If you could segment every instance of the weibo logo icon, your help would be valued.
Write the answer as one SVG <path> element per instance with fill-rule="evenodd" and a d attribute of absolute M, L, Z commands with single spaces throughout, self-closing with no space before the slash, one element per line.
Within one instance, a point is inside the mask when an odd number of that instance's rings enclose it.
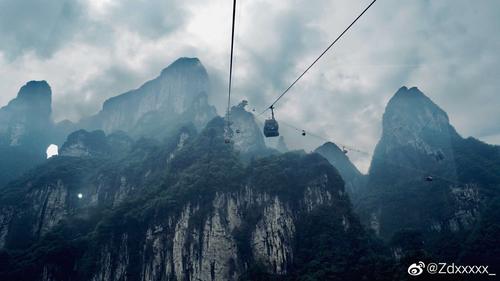
<path fill-rule="evenodd" d="M 418 264 L 414 263 L 409 266 L 408 270 L 408 274 L 412 275 L 413 276 L 417 276 L 423 273 L 423 270 L 425 266 L 424 262 L 420 261 Z"/>

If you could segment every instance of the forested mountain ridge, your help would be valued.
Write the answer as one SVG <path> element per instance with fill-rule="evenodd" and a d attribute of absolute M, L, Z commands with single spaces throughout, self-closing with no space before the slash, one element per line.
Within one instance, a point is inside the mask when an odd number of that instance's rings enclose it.
<path fill-rule="evenodd" d="M 121 280 L 125 278 L 136 280 L 225 280 L 275 278 L 290 278 L 309 275 L 324 276 L 334 275 L 358 278 L 370 273 L 377 260 L 367 260 L 348 254 L 354 249 L 376 256 L 385 252 L 364 230 L 353 213 L 339 174 L 327 161 L 317 154 L 290 153 L 254 160 L 245 166 L 231 146 L 223 143 L 224 121 L 217 117 L 197 136 L 192 135 L 190 129 L 182 128 L 178 135 L 162 144 L 141 140 L 118 160 L 100 153 L 97 157 L 86 155 L 57 157 L 38 169 L 33 175 L 28 175 L 1 197 L 4 206 L 12 211 L 2 210 L 2 214 L 10 214 L 10 218 L 2 217 L 10 227 L 1 231 L 5 248 L 2 257 L 9 268 L 1 274 L 13 280 Z M 327 251 L 320 255 L 309 251 L 325 247 Z M 319 270 L 313 261 L 328 266 Z M 322 235 L 328 240 L 316 240 L 315 235 Z M 328 268 L 332 265 L 336 266 L 335 272 Z M 33 224 L 22 223 L 39 220 Z"/>
<path fill-rule="evenodd" d="M 278 150 L 266 147 L 261 129 L 252 113 L 245 110 L 245 100 L 230 109 L 230 128 L 208 103 L 208 74 L 198 59 L 181 58 L 165 69 L 158 77 L 133 90 L 106 101 L 99 113 L 76 123 L 63 122 L 55 125 L 50 116 L 50 88 L 46 82 L 31 82 L 20 91 L 19 100 L 25 99 L 25 93 L 40 94 L 40 103 L 30 99 L 27 107 L 14 105 L 23 103 L 17 100 L 0 110 L 0 147 L 15 147 L 34 142 L 40 161 L 33 161 L 19 154 L 4 157 L 5 163 L 16 160 L 28 164 L 18 174 L 6 179 L 0 195 L 0 280 L 291 280 L 407 280 L 407 266 L 419 260 L 499 265 L 499 218 L 500 148 L 472 138 L 463 139 L 450 124 L 447 114 L 418 89 L 402 87 L 389 102 L 384 115 L 382 137 L 375 150 L 369 174 L 361 174 L 341 149 L 333 143 L 326 143 L 313 153 L 289 152 L 282 138 Z M 44 160 L 46 144 L 55 142 L 60 145 L 59 156 Z M 28 106 L 42 109 L 31 124 L 24 122 L 25 114 L 39 112 Z M 49 138 L 32 138 L 18 132 L 36 132 Z M 229 145 L 223 138 L 232 136 Z"/>

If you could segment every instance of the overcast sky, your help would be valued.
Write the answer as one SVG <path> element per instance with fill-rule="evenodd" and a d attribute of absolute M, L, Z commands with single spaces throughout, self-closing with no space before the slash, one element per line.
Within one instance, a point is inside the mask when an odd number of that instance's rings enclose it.
<path fill-rule="evenodd" d="M 362 150 L 372 152 L 381 132 L 381 118 L 388 99 L 402 86 L 417 86 L 449 114 L 451 122 L 463 136 L 473 136 L 491 143 L 500 144 L 500 0 L 379 0 L 353 28 L 276 107 L 279 120 Z M 47 80 L 52 87 L 54 118 L 77 120 L 98 111 L 105 99 L 139 86 L 144 82 L 157 76 L 162 69 L 179 57 L 199 57 L 208 70 L 212 86 L 211 101 L 222 113 L 226 92 L 232 0 L 0 0 L 0 106 L 4 105 L 17 94 L 18 89 L 28 80 Z M 249 99 L 250 107 L 260 111 L 287 87 L 297 76 L 371 1 L 367 0 L 238 0 L 237 15 L 234 90 L 234 100 Z M 284 133 L 290 147 L 311 149 L 320 144 L 322 140 L 301 137 L 291 129 Z M 351 159 L 365 172 L 369 164 L 369 155 L 351 153 Z"/>

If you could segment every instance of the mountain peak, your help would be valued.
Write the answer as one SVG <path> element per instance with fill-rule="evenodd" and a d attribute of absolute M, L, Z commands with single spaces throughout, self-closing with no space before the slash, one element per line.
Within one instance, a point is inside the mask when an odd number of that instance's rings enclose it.
<path fill-rule="evenodd" d="M 28 81 L 25 85 L 21 87 L 16 98 L 9 103 L 15 106 L 22 104 L 25 106 L 27 106 L 39 108 L 49 112 L 51 111 L 51 103 L 52 93 L 51 89 L 49 85 L 46 81 Z"/>
<path fill-rule="evenodd" d="M 200 130 L 210 119 L 216 115 L 215 107 L 208 104 L 208 96 L 210 91 L 208 74 L 199 59 L 182 57 L 176 60 L 161 72 L 160 76 L 148 81 L 138 88 L 111 98 L 105 101 L 101 112 L 85 121 L 84 128 L 93 129 L 101 129 L 107 133 L 118 130 L 122 130 L 136 136 L 148 135 L 160 138 L 162 134 L 182 123 L 191 122 Z"/>
<path fill-rule="evenodd" d="M 39 95 L 51 95 L 51 89 L 48 83 L 44 80 L 38 81 L 33 80 L 28 82 L 23 86 L 22 86 L 18 94 L 18 97 L 28 95 L 38 94 Z"/>
<path fill-rule="evenodd" d="M 0 149 L 2 156 L 0 160 L 0 186 L 4 183 L 14 178 L 45 159 L 47 146 L 52 143 L 54 126 L 51 117 L 51 99 L 52 93 L 50 87 L 46 81 L 30 81 L 20 88 L 16 98 L 12 99 L 8 104 L 0 109 Z"/>
<path fill-rule="evenodd" d="M 387 105 L 383 118 L 382 137 L 376 147 L 370 170 L 371 180 L 383 178 L 393 178 L 393 180 L 405 180 L 409 178 L 422 177 L 422 173 L 417 171 L 422 170 L 432 174 L 444 176 L 452 179 L 456 177 L 453 163 L 454 159 L 451 144 L 452 140 L 458 136 L 454 128 L 450 125 L 448 116 L 445 111 L 436 104 L 416 87 L 409 88 L 403 87 L 396 92 Z M 392 175 L 380 173 L 389 170 L 384 167 L 392 163 L 398 163 L 398 167 L 391 167 Z M 404 167 L 412 167 L 417 170 L 408 169 Z"/>
<path fill-rule="evenodd" d="M 328 141 L 318 148 L 319 149 L 323 147 L 323 148 L 327 149 L 331 149 L 341 151 L 340 149 L 335 143 Z"/>
<path fill-rule="evenodd" d="M 330 142 L 326 142 L 326 143 L 317 148 L 314 152 L 318 153 L 328 160 L 329 163 L 337 169 L 344 181 L 346 186 L 346 190 L 351 197 L 357 198 L 364 186 L 364 177 L 359 171 L 352 163 L 344 152 L 334 143 Z"/>
<path fill-rule="evenodd" d="M 49 122 L 50 121 L 52 94 L 52 92 L 50 87 L 46 81 L 30 81 L 21 87 L 17 95 L 17 97 L 10 101 L 7 106 L 3 107 L 2 110 L 9 113 L 10 118 L 18 119 L 22 123 L 34 123 L 38 124 L 41 120 Z"/>
<path fill-rule="evenodd" d="M 254 115 L 246 110 L 245 108 L 248 102 L 244 100 L 237 105 L 231 108 L 230 116 L 232 124 L 232 128 L 234 129 L 235 133 L 233 137 L 234 144 L 236 149 L 244 153 L 254 153 L 265 149 L 265 144 L 264 139 L 259 126 L 257 124 Z"/>
<path fill-rule="evenodd" d="M 419 88 L 414 86 L 414 87 L 409 88 L 405 86 L 402 86 L 394 95 L 392 99 L 399 98 L 428 98 Z"/>
<path fill-rule="evenodd" d="M 439 131 L 444 131 L 449 129 L 449 118 L 445 111 L 443 110 L 437 105 L 421 91 L 416 87 L 407 88 L 406 86 L 402 86 L 393 96 L 388 103 L 383 118 L 383 126 L 384 132 L 392 132 L 404 128 L 415 131 L 418 131 L 424 128 L 429 129 L 433 129 Z"/>
<path fill-rule="evenodd" d="M 167 74 L 173 71 L 189 71 L 198 70 L 205 74 L 206 74 L 206 72 L 205 68 L 199 59 L 197 58 L 181 57 L 162 70 L 161 75 L 162 76 Z"/>

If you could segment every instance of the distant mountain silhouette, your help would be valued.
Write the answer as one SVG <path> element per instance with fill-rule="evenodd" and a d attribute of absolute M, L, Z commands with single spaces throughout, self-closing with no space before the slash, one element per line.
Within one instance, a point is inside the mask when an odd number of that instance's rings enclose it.
<path fill-rule="evenodd" d="M 88 129 L 100 129 L 108 133 L 119 130 L 124 131 L 134 136 L 148 136 L 163 137 L 171 130 L 175 129 L 181 124 L 193 123 L 199 129 L 203 128 L 206 123 L 216 115 L 216 109 L 208 104 L 209 84 L 208 74 L 200 61 L 196 58 L 180 58 L 163 70 L 157 78 L 147 82 L 137 89 L 111 98 L 104 102 L 102 110 L 96 115 L 82 120 L 79 126 Z"/>

